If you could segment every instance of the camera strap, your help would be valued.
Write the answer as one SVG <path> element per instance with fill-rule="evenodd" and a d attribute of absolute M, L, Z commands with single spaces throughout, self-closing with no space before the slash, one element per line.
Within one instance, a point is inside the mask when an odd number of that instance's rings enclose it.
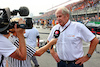
<path fill-rule="evenodd" d="M 2 64 L 2 67 L 4 67 L 3 64 L 4 56 L 2 54 L 1 58 L 0 67 L 1 67 Z"/>

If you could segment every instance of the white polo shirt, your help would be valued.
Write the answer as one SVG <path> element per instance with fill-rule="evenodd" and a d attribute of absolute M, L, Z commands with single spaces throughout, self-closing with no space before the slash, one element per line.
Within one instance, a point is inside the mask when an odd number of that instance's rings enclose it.
<path fill-rule="evenodd" d="M 83 46 L 82 40 L 86 41 L 84 42 L 90 42 L 94 37 L 95 39 L 95 35 L 92 33 L 91 32 L 85 25 L 78 22 L 73 22 L 69 20 L 65 25 L 64 27 L 60 26 L 59 24 L 53 27 L 49 36 L 48 37 L 48 41 L 50 41 L 53 37 L 54 39 L 53 33 L 54 35 L 54 31 L 59 29 L 61 33 L 61 31 L 63 31 L 58 38 L 58 40 L 56 44 L 56 48 L 57 52 L 58 55 L 61 60 L 66 60 L 71 61 L 81 57 L 84 55 L 83 48 L 82 44 Z M 64 28 L 68 27 L 67 28 L 67 29 Z"/>
<path fill-rule="evenodd" d="M 1 34 L 0 35 L 0 63 L 1 61 L 1 56 L 4 55 L 2 56 L 7 57 L 13 53 L 17 48 L 18 47 L 16 47 L 5 37 Z M 4 58 L 3 62 L 3 66 L 5 67 L 5 64 L 6 62 Z M 2 67 L 2 66 L 1 65 L 1 67 Z"/>

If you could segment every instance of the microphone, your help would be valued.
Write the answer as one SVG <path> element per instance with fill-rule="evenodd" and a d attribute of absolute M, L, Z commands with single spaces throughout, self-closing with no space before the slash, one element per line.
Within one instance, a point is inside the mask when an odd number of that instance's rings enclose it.
<path fill-rule="evenodd" d="M 20 16 L 28 16 L 29 14 L 29 9 L 26 7 L 21 7 L 20 6 L 19 11 Z"/>
<path fill-rule="evenodd" d="M 29 9 L 26 7 L 20 7 L 19 10 L 13 10 L 11 13 L 11 15 L 17 15 L 18 12 L 20 16 L 28 16 L 29 14 Z"/>
<path fill-rule="evenodd" d="M 59 30 L 55 30 L 54 35 L 55 38 L 58 38 L 60 34 L 60 31 Z"/>
<path fill-rule="evenodd" d="M 58 38 L 60 34 L 60 31 L 59 30 L 55 30 L 54 35 L 55 38 Z M 53 44 L 51 47 L 52 50 L 53 46 Z"/>

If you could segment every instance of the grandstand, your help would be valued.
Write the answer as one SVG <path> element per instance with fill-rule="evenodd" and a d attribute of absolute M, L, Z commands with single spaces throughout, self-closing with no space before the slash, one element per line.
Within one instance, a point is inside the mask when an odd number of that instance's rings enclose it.
<path fill-rule="evenodd" d="M 83 20 L 82 17 L 86 18 L 84 19 L 89 18 L 89 20 L 98 21 L 100 21 L 100 17 L 99 19 L 100 15 L 100 7 L 99 9 L 100 5 L 100 1 L 98 0 L 85 0 L 82 2 L 78 3 L 71 8 L 71 19 L 75 18 L 77 21 L 79 17 L 81 19 Z"/>
<path fill-rule="evenodd" d="M 69 4 L 64 7 L 68 8 L 70 11 L 70 16 L 71 14 L 70 19 L 73 21 L 78 21 L 82 23 L 83 23 L 83 20 L 87 20 L 88 18 L 88 20 L 96 23 L 99 24 L 100 20 L 100 7 L 99 9 L 100 5 L 100 1 L 98 0 L 80 0 L 80 1 Z M 48 19 L 52 19 L 56 18 L 55 15 L 55 13 L 56 9 L 49 11 L 42 15 L 35 18 L 36 19 L 46 19 L 44 20 Z"/>

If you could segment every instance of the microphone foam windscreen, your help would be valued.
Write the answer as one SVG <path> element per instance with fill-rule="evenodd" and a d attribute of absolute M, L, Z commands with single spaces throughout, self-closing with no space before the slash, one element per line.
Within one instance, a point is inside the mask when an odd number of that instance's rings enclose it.
<path fill-rule="evenodd" d="M 20 6 L 19 11 L 20 16 L 28 16 L 29 14 L 29 9 L 26 7 L 21 7 Z"/>

